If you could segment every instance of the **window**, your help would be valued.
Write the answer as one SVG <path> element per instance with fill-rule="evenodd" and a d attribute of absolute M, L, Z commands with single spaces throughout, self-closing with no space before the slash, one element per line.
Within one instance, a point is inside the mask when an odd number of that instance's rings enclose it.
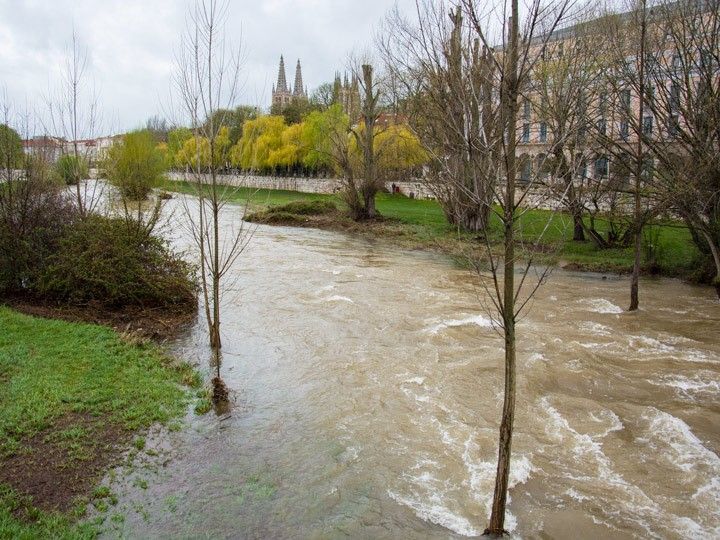
<path fill-rule="evenodd" d="M 604 135 L 606 134 L 606 121 L 604 118 L 600 119 L 596 122 L 596 124 L 597 130 L 599 134 Z"/>
<path fill-rule="evenodd" d="M 523 125 L 522 140 L 523 143 L 529 143 L 530 141 L 530 124 L 528 123 L 524 123 Z"/>
<path fill-rule="evenodd" d="M 605 116 L 605 115 L 607 108 L 607 95 L 605 94 L 601 94 L 599 98 L 599 102 L 598 109 L 601 116 Z"/>
<path fill-rule="evenodd" d="M 670 103 L 669 103 L 671 111 L 677 111 L 680 107 L 680 87 L 676 84 L 672 84 L 670 91 Z"/>
<path fill-rule="evenodd" d="M 523 113 L 524 119 L 528 120 L 530 119 L 531 111 L 531 104 L 529 99 L 525 99 L 523 107 L 524 107 Z"/>
<path fill-rule="evenodd" d="M 623 89 L 620 94 L 621 104 L 625 111 L 629 111 L 630 110 L 631 100 L 631 93 L 630 89 Z"/>
<path fill-rule="evenodd" d="M 623 140 L 627 140 L 629 136 L 629 126 L 627 121 L 621 121 L 620 124 L 619 130 L 620 132 L 620 136 Z"/>
<path fill-rule="evenodd" d="M 595 177 L 606 177 L 608 174 L 608 158 L 605 156 L 599 156 L 595 161 Z"/>
<path fill-rule="evenodd" d="M 647 85 L 645 91 L 645 103 L 649 105 L 651 105 L 654 101 L 655 94 L 655 90 L 654 86 L 650 85 Z"/>
<path fill-rule="evenodd" d="M 675 53 L 672 58 L 672 69 L 677 70 L 681 69 L 682 65 L 682 59 L 680 55 L 681 54 Z"/>
<path fill-rule="evenodd" d="M 562 58 L 564 54 L 564 43 L 562 42 L 560 42 L 558 46 L 558 58 Z"/>
<path fill-rule="evenodd" d="M 642 167 L 641 179 L 644 181 L 648 181 L 652 179 L 654 175 L 654 163 L 652 158 L 647 158 L 643 160 Z"/>
<path fill-rule="evenodd" d="M 645 116 L 643 119 L 643 135 L 648 137 L 652 135 L 653 131 L 653 117 L 651 116 Z"/>
<path fill-rule="evenodd" d="M 529 182 L 531 178 L 532 166 L 531 160 L 527 159 L 522 162 L 520 178 L 522 182 Z"/>
<path fill-rule="evenodd" d="M 588 169 L 586 160 L 582 160 L 580 165 L 579 174 L 580 178 L 584 179 L 587 178 Z"/>
<path fill-rule="evenodd" d="M 541 122 L 543 123 L 540 123 L 540 131 L 539 136 L 540 142 L 544 143 L 547 142 L 547 125 L 545 122 Z"/>
<path fill-rule="evenodd" d="M 673 139 L 678 136 L 679 124 L 679 120 L 678 115 L 669 115 L 667 123 L 667 128 L 668 138 Z"/>

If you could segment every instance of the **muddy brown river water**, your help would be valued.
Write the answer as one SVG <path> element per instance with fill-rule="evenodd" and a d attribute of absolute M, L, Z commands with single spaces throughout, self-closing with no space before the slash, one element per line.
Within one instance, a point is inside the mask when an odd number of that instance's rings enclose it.
<path fill-rule="evenodd" d="M 135 467 L 108 478 L 120 501 L 113 511 L 125 517 L 108 520 L 108 537 L 151 538 L 450 538 L 480 535 L 487 523 L 492 494 L 502 387 L 502 343 L 482 308 L 471 274 L 440 255 L 402 251 L 342 234 L 308 229 L 262 227 L 236 266 L 233 283 L 225 298 L 223 375 L 236 400 L 229 414 L 188 415 L 182 430 L 157 432 L 148 442 L 160 455 L 139 459 Z M 709 290 L 666 279 L 644 279 L 641 287 L 643 310 L 627 314 L 628 279 L 557 271 L 542 289 L 519 327 L 519 392 L 507 527 L 521 538 L 720 538 L 720 305 Z M 202 321 L 172 345 L 174 351 L 209 371 Z M 175 243 L 185 245 L 181 228 L 174 226 Z"/>

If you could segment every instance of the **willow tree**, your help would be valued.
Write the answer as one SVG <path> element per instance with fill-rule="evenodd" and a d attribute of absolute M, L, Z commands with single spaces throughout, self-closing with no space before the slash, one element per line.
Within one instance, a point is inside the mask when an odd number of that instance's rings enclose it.
<path fill-rule="evenodd" d="M 231 110 L 237 94 L 241 60 L 240 48 L 234 50 L 225 38 L 224 28 L 227 18 L 228 3 L 216 0 L 198 0 L 189 15 L 188 26 L 177 54 L 176 87 L 187 118 L 191 124 L 195 155 L 188 165 L 198 204 L 194 207 L 186 201 L 186 212 L 191 232 L 199 252 L 201 283 L 211 351 L 216 370 L 213 382 L 215 403 L 227 400 L 227 390 L 221 378 L 221 305 L 224 279 L 250 240 L 252 231 L 247 229 L 241 219 L 226 226 L 221 223 L 221 213 L 227 202 L 226 188 L 218 183 L 218 175 L 229 159 L 229 138 L 222 115 L 216 112 Z M 205 154 L 202 149 L 203 144 L 208 148 Z"/>

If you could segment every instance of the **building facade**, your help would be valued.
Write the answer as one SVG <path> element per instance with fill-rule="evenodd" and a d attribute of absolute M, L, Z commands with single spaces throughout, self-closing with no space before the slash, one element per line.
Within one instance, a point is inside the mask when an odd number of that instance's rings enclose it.
<path fill-rule="evenodd" d="M 303 83 L 302 70 L 299 58 L 296 65 L 294 85 L 290 86 L 287 82 L 284 58 L 281 54 L 278 71 L 277 82 L 273 85 L 272 92 L 271 109 L 275 112 L 281 112 L 294 101 L 299 100 L 308 100 L 307 90 Z"/>

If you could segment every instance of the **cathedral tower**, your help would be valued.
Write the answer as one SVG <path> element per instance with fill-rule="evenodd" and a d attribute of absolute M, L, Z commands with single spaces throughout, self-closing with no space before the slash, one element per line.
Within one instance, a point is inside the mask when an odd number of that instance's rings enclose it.
<path fill-rule="evenodd" d="M 303 84 L 302 72 L 300 60 L 297 61 L 294 88 L 290 87 L 287 83 L 284 59 L 281 54 L 278 72 L 277 84 L 273 86 L 271 108 L 275 114 L 279 113 L 293 101 L 298 99 L 307 100 L 307 92 Z"/>

